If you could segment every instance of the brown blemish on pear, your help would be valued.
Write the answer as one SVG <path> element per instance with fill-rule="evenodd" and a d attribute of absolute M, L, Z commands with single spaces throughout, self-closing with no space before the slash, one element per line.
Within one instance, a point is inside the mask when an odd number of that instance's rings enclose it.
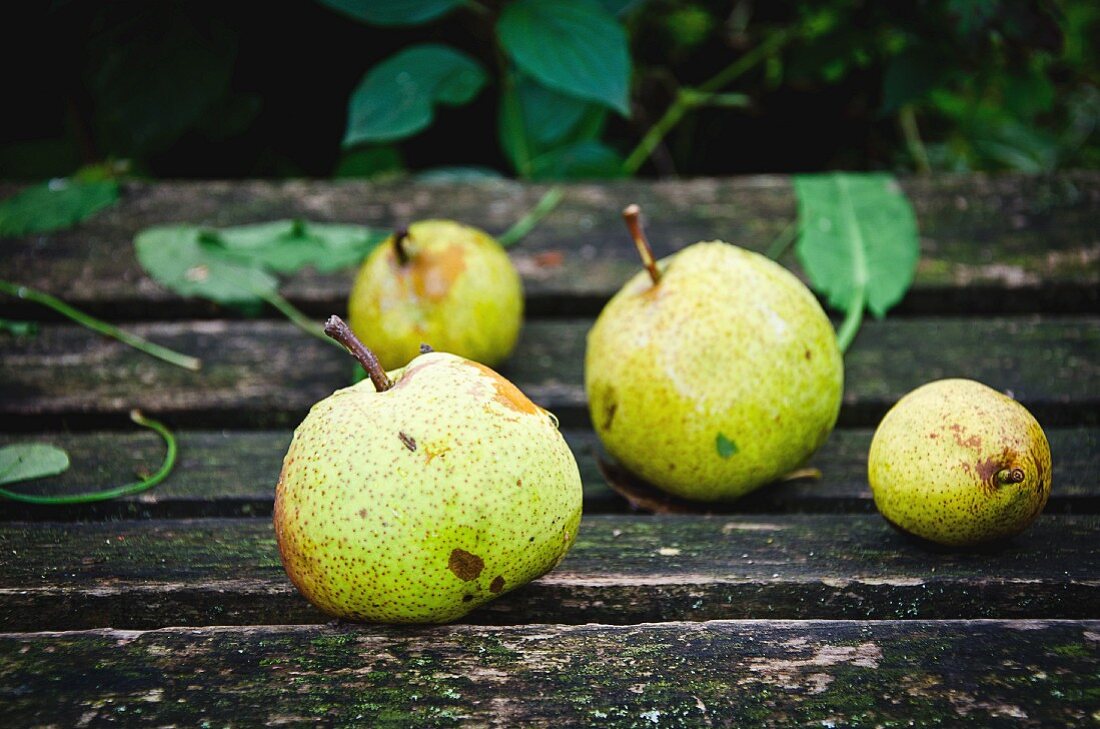
<path fill-rule="evenodd" d="M 404 433 L 399 431 L 398 436 L 401 441 L 407 449 L 413 452 L 417 451 L 417 445 L 415 440 L 409 436 Z"/>
<path fill-rule="evenodd" d="M 482 558 L 459 548 L 455 548 L 451 552 L 448 563 L 448 568 L 460 579 L 464 581 L 471 581 L 477 579 L 483 570 L 485 565 Z"/>
<path fill-rule="evenodd" d="M 537 414 L 540 409 L 512 383 L 501 376 L 491 369 L 477 362 L 469 360 L 467 364 L 480 370 L 491 380 L 496 392 L 494 400 L 511 409 L 524 413 Z"/>
<path fill-rule="evenodd" d="M 505 581 L 503 577 L 499 575 L 491 581 L 489 588 L 490 592 L 497 594 L 501 592 L 504 586 Z"/>
<path fill-rule="evenodd" d="M 445 298 L 454 283 L 466 268 L 465 253 L 461 245 L 453 245 L 443 248 L 417 251 L 414 244 L 411 248 L 407 242 L 402 250 L 407 251 L 407 258 L 403 264 L 395 245 L 389 260 L 394 274 L 417 298 L 433 301 L 439 301 Z M 405 241 L 412 241 L 410 236 Z"/>

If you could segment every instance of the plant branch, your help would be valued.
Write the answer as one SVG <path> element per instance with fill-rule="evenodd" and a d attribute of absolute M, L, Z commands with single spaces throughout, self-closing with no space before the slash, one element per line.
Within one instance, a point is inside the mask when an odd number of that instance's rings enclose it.
<path fill-rule="evenodd" d="M 799 222 L 797 218 L 787 224 L 781 232 L 775 237 L 766 250 L 767 257 L 773 260 L 778 260 L 781 256 L 785 254 L 790 245 L 796 240 L 799 230 Z"/>
<path fill-rule="evenodd" d="M 498 238 L 499 243 L 506 248 L 516 243 L 532 231 L 543 218 L 555 209 L 564 196 L 564 190 L 559 186 L 554 186 L 549 189 L 531 209 Z"/>
<path fill-rule="evenodd" d="M 898 123 L 906 142 L 911 157 L 918 172 L 922 174 L 927 174 L 931 172 L 931 166 L 927 151 L 920 134 L 919 128 L 912 104 L 906 104 L 898 112 Z"/>
<path fill-rule="evenodd" d="M 332 342 L 325 334 L 323 327 L 317 323 L 279 294 L 275 292 L 256 292 L 264 301 L 279 311 L 303 331 L 326 342 Z"/>
<path fill-rule="evenodd" d="M 173 434 L 162 423 L 144 417 L 140 411 L 135 409 L 130 412 L 130 419 L 137 424 L 150 429 L 159 434 L 166 444 L 166 453 L 160 468 L 153 474 L 138 482 L 100 491 L 58 496 L 43 496 L 24 494 L 0 488 L 0 496 L 18 502 L 43 505 L 67 505 L 91 503 L 108 500 L 143 492 L 159 484 L 169 475 L 175 464 L 178 452 L 177 442 Z"/>
<path fill-rule="evenodd" d="M 201 367 L 201 360 L 180 353 L 152 342 L 93 317 L 73 307 L 54 296 L 28 287 L 0 280 L 0 293 L 4 293 L 48 307 L 80 325 L 104 335 L 115 339 L 137 350 L 171 364 L 197 372 Z"/>
<path fill-rule="evenodd" d="M 623 210 L 622 215 L 645 267 L 649 274 L 654 286 L 660 283 L 661 274 L 655 262 L 651 247 L 645 235 L 640 222 L 640 207 L 636 204 L 630 204 Z"/>
<path fill-rule="evenodd" d="M 324 329 L 324 334 L 333 339 L 341 345 L 356 358 L 367 372 L 377 392 L 383 392 L 392 388 L 395 384 L 389 377 L 373 352 L 362 343 L 354 334 L 346 323 L 338 316 L 332 314 L 326 322 Z"/>
<path fill-rule="evenodd" d="M 772 57 L 797 35 L 797 31 L 786 30 L 775 33 L 702 84 L 696 87 L 681 88 L 674 101 L 662 116 L 649 130 L 623 163 L 622 170 L 629 175 L 636 173 L 672 128 L 676 126 L 687 112 L 696 107 L 706 105 L 721 89 L 758 64 Z"/>

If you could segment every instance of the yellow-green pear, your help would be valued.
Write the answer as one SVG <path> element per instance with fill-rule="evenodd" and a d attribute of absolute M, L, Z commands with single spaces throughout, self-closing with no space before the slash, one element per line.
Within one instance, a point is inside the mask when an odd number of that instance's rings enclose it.
<path fill-rule="evenodd" d="M 449 353 L 425 352 L 402 369 L 387 374 L 338 317 L 331 317 L 325 330 L 358 357 L 371 377 L 317 403 L 295 432 L 277 484 L 274 513 L 275 534 L 286 572 L 301 593 L 324 612 L 346 620 L 378 622 L 445 622 L 457 619 L 477 607 L 544 574 L 560 562 L 576 537 L 581 514 L 582 486 L 577 465 L 551 414 L 532 403 L 516 386 L 485 366 Z"/>
<path fill-rule="evenodd" d="M 349 297 L 349 324 L 358 337 L 374 352 L 387 370 L 402 367 L 418 354 L 421 343 L 494 367 L 507 358 L 516 344 L 523 316 L 523 292 L 520 278 L 504 249 L 490 236 L 479 229 L 447 220 L 424 220 L 399 231 L 377 247 L 362 264 Z"/>
<path fill-rule="evenodd" d="M 885 416 L 874 434 L 868 458 L 868 477 L 877 508 L 888 521 L 901 530 L 944 545 L 965 546 L 1007 538 L 1024 530 L 1041 512 L 1050 494 L 1052 473 L 1050 447 L 1043 430 L 1028 410 L 1015 400 L 979 382 L 965 379 L 945 379 L 923 385 L 900 399 Z"/>
<path fill-rule="evenodd" d="M 637 221 L 636 205 L 623 212 L 647 268 L 627 282 L 602 311 L 587 338 L 585 384 L 592 422 L 607 452 L 631 472 L 672 494 L 701 501 L 732 500 L 795 469 L 823 444 L 836 422 L 842 395 L 843 363 L 831 324 L 813 294 L 790 272 L 763 256 L 723 242 L 699 242 L 655 263 Z"/>

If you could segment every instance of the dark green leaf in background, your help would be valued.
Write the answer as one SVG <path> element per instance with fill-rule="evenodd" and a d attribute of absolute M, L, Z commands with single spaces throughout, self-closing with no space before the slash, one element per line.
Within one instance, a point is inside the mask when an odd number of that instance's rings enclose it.
<path fill-rule="evenodd" d="M 463 4 L 463 0 L 319 0 L 323 5 L 365 23 L 382 26 L 409 26 L 425 23 L 440 17 Z"/>
<path fill-rule="evenodd" d="M 629 116 L 629 88 L 631 65 L 625 32 L 621 24 L 602 6 L 594 0 L 518 0 L 505 7 L 497 26 L 498 37 L 506 52 L 519 68 L 548 87 L 569 95 L 601 103 Z"/>
<path fill-rule="evenodd" d="M 67 470 L 70 465 L 69 456 L 64 450 L 52 445 L 40 443 L 29 443 L 25 444 L 14 444 L 0 448 L 0 485 L 50 476 L 59 474 Z"/>
<path fill-rule="evenodd" d="M 363 146 L 348 150 L 343 153 L 333 174 L 334 178 L 348 178 L 377 179 L 400 174 L 404 169 L 404 162 L 399 150 L 394 145 L 378 145 L 376 146 Z"/>
<path fill-rule="evenodd" d="M 38 326 L 36 322 L 19 320 L 13 320 L 4 318 L 0 318 L 0 332 L 11 334 L 18 337 L 34 336 L 38 330 Z"/>
<path fill-rule="evenodd" d="M 515 96 L 502 103 L 499 127 L 501 147 L 516 169 L 524 174 L 530 174 L 530 169 L 523 169 L 520 144 L 529 158 L 536 157 L 557 147 L 597 138 L 602 131 L 607 114 L 606 107 L 556 92 L 523 75 L 517 75 L 514 87 L 504 93 Z"/>
<path fill-rule="evenodd" d="M 344 140 L 345 147 L 365 142 L 382 142 L 398 140 L 419 132 L 431 124 L 435 104 L 461 105 L 473 99 L 485 84 L 486 76 L 480 64 L 468 55 L 442 45 L 424 44 L 406 49 L 378 64 L 367 73 L 352 95 L 349 106 L 349 118 Z"/>
<path fill-rule="evenodd" d="M 531 171 L 531 178 L 535 180 L 593 179 L 609 179 L 623 176 L 622 157 L 614 150 L 595 140 L 580 142 L 548 152 L 532 160 Z"/>
<path fill-rule="evenodd" d="M 881 316 L 902 298 L 912 282 L 919 256 L 919 243 L 914 213 L 904 193 L 890 174 L 835 173 L 795 176 L 794 183 L 799 212 L 800 236 L 796 246 L 797 255 L 814 289 L 825 295 L 830 305 L 846 312 L 856 302 L 863 302 L 874 315 Z"/>
<path fill-rule="evenodd" d="M 72 226 L 118 200 L 118 184 L 112 180 L 82 182 L 60 178 L 30 187 L 0 202 L 0 236 L 11 237 L 50 231 Z"/>

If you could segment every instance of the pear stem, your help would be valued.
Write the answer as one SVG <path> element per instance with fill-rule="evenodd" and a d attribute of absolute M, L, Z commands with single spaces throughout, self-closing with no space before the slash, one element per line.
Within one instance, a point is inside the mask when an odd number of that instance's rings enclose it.
<path fill-rule="evenodd" d="M 998 484 L 1003 486 L 1021 483 L 1025 480 L 1026 476 L 1022 469 L 1016 468 L 1012 469 L 1001 469 L 996 475 L 996 480 Z"/>
<path fill-rule="evenodd" d="M 649 243 L 645 235 L 640 222 L 640 207 L 636 204 L 630 204 L 623 210 L 622 215 L 645 267 L 648 271 L 654 285 L 659 284 L 661 275 L 656 263 Z"/>
<path fill-rule="evenodd" d="M 407 227 L 398 228 L 394 233 L 394 247 L 397 260 L 400 266 L 404 267 L 409 261 L 409 256 L 404 244 L 405 240 L 409 237 L 409 231 Z"/>
<path fill-rule="evenodd" d="M 339 316 L 333 315 L 326 321 L 324 330 L 325 334 L 343 345 L 360 363 L 369 376 L 377 392 L 383 392 L 393 387 L 394 383 L 388 376 L 373 352 L 364 345 L 354 334 L 346 323 Z"/>

